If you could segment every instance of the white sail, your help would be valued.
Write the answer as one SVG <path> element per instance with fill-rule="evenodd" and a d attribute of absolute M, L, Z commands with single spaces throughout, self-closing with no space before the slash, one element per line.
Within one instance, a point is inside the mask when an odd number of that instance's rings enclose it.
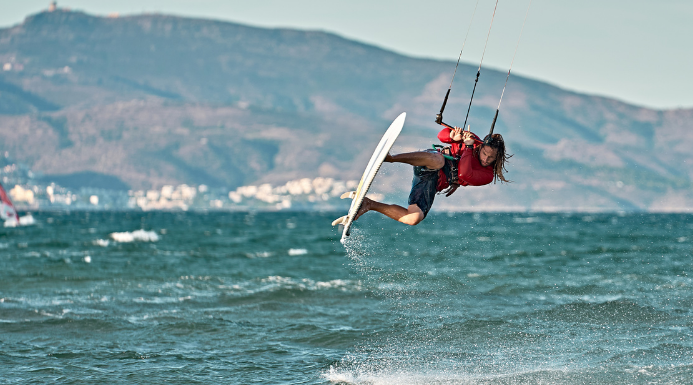
<path fill-rule="evenodd" d="M 4 227 L 11 227 L 31 225 L 35 223 L 35 221 L 31 214 L 21 217 L 19 217 L 15 208 L 5 191 L 2 185 L 0 185 L 0 219 L 4 221 Z"/>
<path fill-rule="evenodd" d="M 14 224 L 15 227 L 18 222 L 18 218 L 16 210 L 13 205 L 1 184 L 0 187 L 0 217 L 6 224 L 6 226 L 11 226 Z"/>

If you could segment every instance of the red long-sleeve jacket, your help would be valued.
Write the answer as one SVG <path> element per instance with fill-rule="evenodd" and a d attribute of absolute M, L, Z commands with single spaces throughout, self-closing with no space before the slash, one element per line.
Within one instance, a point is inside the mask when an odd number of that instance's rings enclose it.
<path fill-rule="evenodd" d="M 483 143 L 477 135 L 473 133 L 475 141 L 474 149 L 467 149 L 462 141 L 453 141 L 450 137 L 450 129 L 445 127 L 438 133 L 438 138 L 441 142 L 451 144 L 452 154 L 461 154 L 458 166 L 458 181 L 460 185 L 465 186 L 469 185 L 474 186 L 480 186 L 488 184 L 493 181 L 494 175 L 493 166 L 489 166 L 483 167 L 478 158 L 474 154 L 474 150 Z M 437 190 L 441 191 L 449 186 L 447 178 L 441 168 L 438 183 Z"/>

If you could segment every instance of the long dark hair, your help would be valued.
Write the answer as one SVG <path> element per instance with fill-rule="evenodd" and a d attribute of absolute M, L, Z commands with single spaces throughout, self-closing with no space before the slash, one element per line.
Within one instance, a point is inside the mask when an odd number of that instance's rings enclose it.
<path fill-rule="evenodd" d="M 483 145 L 477 147 L 475 154 L 478 158 L 482 147 L 485 146 L 489 146 L 497 151 L 497 155 L 495 160 L 492 164 L 494 175 L 494 184 L 497 180 L 508 183 L 512 182 L 504 178 L 504 172 L 508 172 L 505 165 L 513 155 L 506 154 L 505 146 L 503 138 L 500 134 L 494 134 L 489 138 L 488 134 L 484 139 Z"/>

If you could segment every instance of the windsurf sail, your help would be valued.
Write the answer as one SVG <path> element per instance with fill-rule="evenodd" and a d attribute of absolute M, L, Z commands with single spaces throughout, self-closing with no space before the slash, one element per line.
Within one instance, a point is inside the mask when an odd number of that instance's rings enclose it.
<path fill-rule="evenodd" d="M 2 185 L 0 183 L 0 218 L 5 221 L 12 221 L 16 222 L 18 219 L 17 213 L 15 208 L 5 191 Z"/>

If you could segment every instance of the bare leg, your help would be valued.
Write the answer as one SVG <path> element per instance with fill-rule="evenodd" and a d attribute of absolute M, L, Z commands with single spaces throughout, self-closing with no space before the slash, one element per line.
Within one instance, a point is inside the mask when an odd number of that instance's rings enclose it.
<path fill-rule="evenodd" d="M 365 197 L 363 203 L 354 220 L 358 219 L 362 215 L 369 211 L 376 211 L 404 224 L 411 225 L 416 225 L 424 219 L 424 215 L 421 209 L 415 204 L 410 205 L 407 209 L 398 205 L 381 203 Z"/>
<path fill-rule="evenodd" d="M 423 211 L 415 204 L 409 205 L 407 209 L 398 205 L 382 203 L 365 198 L 354 220 L 358 219 L 362 215 L 369 211 L 376 211 L 388 217 L 405 224 L 410 225 L 416 225 L 424 219 Z M 432 170 L 439 170 L 445 165 L 445 159 L 440 153 L 432 152 L 421 151 L 394 155 L 388 153 L 384 161 L 391 163 L 405 163 L 414 166 L 423 166 Z"/>
<path fill-rule="evenodd" d="M 437 170 L 442 168 L 445 163 L 445 158 L 439 153 L 434 152 L 418 151 L 420 152 L 415 152 L 392 155 L 388 154 L 384 161 L 392 163 L 396 162 L 409 164 L 413 166 L 424 166 L 432 170 Z"/>

